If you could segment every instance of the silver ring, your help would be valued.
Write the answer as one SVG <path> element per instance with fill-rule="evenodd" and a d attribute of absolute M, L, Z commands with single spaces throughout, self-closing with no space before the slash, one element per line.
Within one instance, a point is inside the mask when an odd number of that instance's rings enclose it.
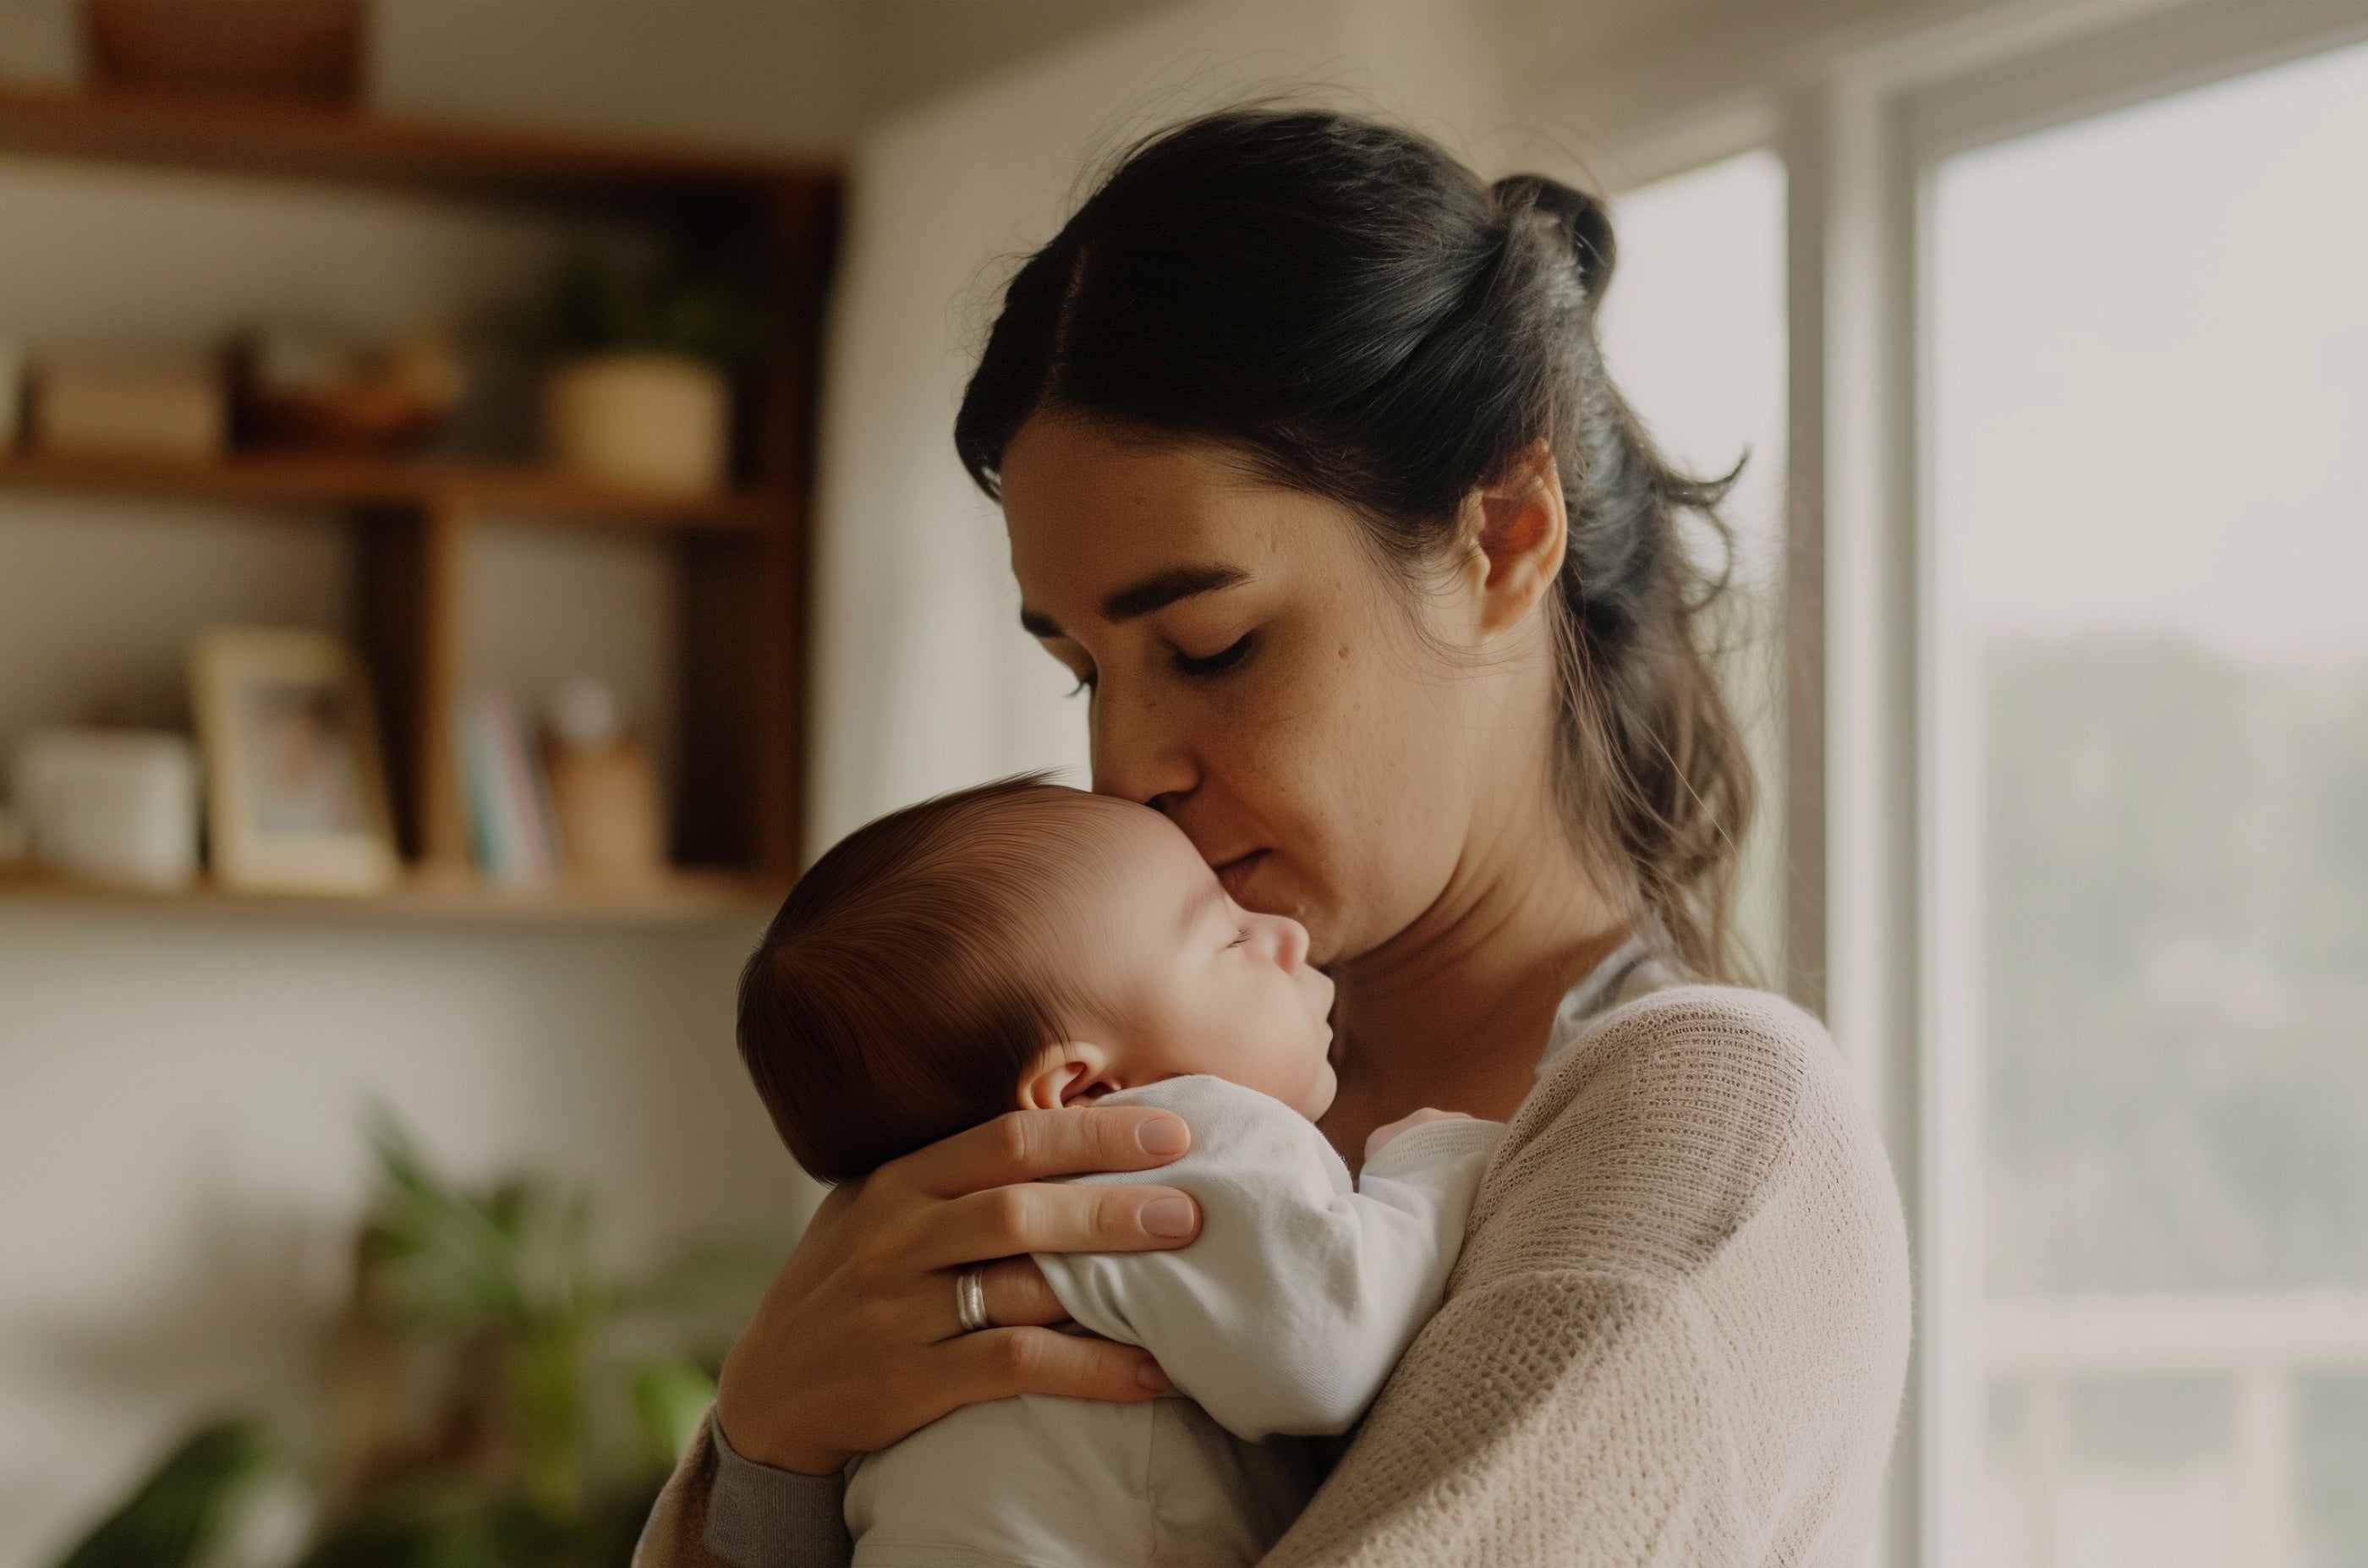
<path fill-rule="evenodd" d="M 984 1267 L 973 1267 L 960 1271 L 956 1276 L 955 1288 L 958 1322 L 962 1332 L 973 1333 L 992 1326 L 987 1312 L 983 1280 Z"/>

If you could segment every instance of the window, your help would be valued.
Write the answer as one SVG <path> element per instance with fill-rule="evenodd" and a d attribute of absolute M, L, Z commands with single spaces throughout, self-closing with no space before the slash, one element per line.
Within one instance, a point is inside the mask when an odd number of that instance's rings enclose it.
<path fill-rule="evenodd" d="M 1989 1568 L 2256 1563 L 2303 1568 L 2368 1562 L 2368 49 L 2351 48 L 1946 157 L 1932 169 L 1925 210 L 1930 692 L 1937 1050 L 1972 1053 L 1978 1103 L 1941 1110 L 1965 1127 L 1964 1202 L 1938 1218 L 1979 1238 L 1978 1333 L 1963 1338 L 1985 1409 L 1941 1413 L 1974 1436 L 1973 1508 Z"/>
<path fill-rule="evenodd" d="M 1786 473 L 1785 174 L 1780 158 L 1756 150 L 1622 193 L 1612 205 L 1619 259 L 1600 322 L 1605 357 L 1612 376 L 1668 460 L 1692 474 L 1713 477 L 1744 465 L 1722 515 L 1733 532 L 1733 598 L 1715 628 L 1725 687 L 1746 732 L 1761 792 L 1738 890 L 1737 931 L 1754 978 L 1780 989 L 1784 980 L 1783 785 L 1784 700 L 1782 628 Z M 1696 540 L 1715 566 L 1721 558 L 1717 540 Z"/>

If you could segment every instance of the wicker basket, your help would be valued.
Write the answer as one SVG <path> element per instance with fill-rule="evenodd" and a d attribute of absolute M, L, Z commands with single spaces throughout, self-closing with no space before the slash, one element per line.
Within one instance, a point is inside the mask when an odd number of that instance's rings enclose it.
<path fill-rule="evenodd" d="M 366 16 L 364 0 L 84 0 L 83 19 L 92 82 L 103 89 L 302 101 L 343 106 L 355 102 L 362 85 Z"/>

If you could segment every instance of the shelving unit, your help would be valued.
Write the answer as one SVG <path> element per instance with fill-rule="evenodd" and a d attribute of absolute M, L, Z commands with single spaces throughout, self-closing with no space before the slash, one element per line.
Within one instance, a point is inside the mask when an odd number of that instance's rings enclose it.
<path fill-rule="evenodd" d="M 771 339 L 765 361 L 744 384 L 736 488 L 725 494 L 688 498 L 622 491 L 535 467 L 261 450 L 211 462 L 0 457 L 0 488 L 234 503 L 334 513 L 351 532 L 353 641 L 371 673 L 406 881 L 370 904 L 420 917 L 515 916 L 641 923 L 753 913 L 778 898 L 799 865 L 810 447 L 820 305 L 835 239 L 838 176 L 825 165 L 606 138 L 268 106 L 131 97 L 0 88 L 0 153 L 192 171 L 272 181 L 369 187 L 564 218 L 620 220 L 745 258 L 768 285 Z M 632 892 L 513 893 L 480 889 L 472 871 L 451 717 L 470 683 L 463 633 L 472 531 L 488 518 L 648 533 L 674 554 L 679 628 L 673 855 L 683 869 L 669 884 Z M 0 899 L 104 898 L 207 909 L 246 899 L 209 888 L 176 895 L 114 894 L 22 876 L 0 881 Z M 353 908 L 353 900 L 254 898 L 257 905 Z"/>
<path fill-rule="evenodd" d="M 655 887 L 616 890 L 564 885 L 513 892 L 415 872 L 386 893 L 362 898 L 328 894 L 233 892 L 204 881 L 186 890 L 154 891 L 91 882 L 37 873 L 0 875 L 0 904 L 293 915 L 311 920 L 389 920 L 397 922 L 662 926 L 692 925 L 717 920 L 756 920 L 773 911 L 786 889 L 760 876 L 683 869 Z"/>
<path fill-rule="evenodd" d="M 340 454 L 267 451 L 243 453 L 222 462 L 43 456 L 36 454 L 0 455 L 0 487 L 320 508 L 367 507 L 453 508 L 483 515 L 644 529 L 755 534 L 765 530 L 785 507 L 784 498 L 752 492 L 690 497 L 643 494 L 583 481 L 561 472 L 495 464 L 393 460 Z"/>

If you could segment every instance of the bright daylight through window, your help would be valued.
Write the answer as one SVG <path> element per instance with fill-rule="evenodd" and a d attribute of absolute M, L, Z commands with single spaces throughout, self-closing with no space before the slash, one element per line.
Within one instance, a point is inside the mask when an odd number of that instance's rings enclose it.
<path fill-rule="evenodd" d="M 1981 1237 L 1982 1560 L 1994 1568 L 2359 1564 L 2368 1558 L 2368 50 L 2349 49 L 1960 154 L 1938 165 L 1929 204 L 1930 474 L 1943 1029 L 1980 1057 L 1981 1108 L 1959 1108 L 1983 1166 L 1963 1187 L 1986 1212 L 1942 1216 Z"/>
<path fill-rule="evenodd" d="M 1784 981 L 1782 850 L 1784 726 L 1781 612 L 1783 574 L 1787 348 L 1784 259 L 1785 173 L 1778 156 L 1759 150 L 1623 193 L 1611 204 L 1619 257 L 1600 323 L 1605 356 L 1613 377 L 1668 459 L 1701 477 L 1725 473 L 1748 456 L 1722 515 L 1735 534 L 1734 597 L 1714 625 L 1726 689 L 1747 731 L 1761 793 L 1738 893 L 1737 927 L 1756 980 L 1781 990 Z M 1725 559 L 1715 539 L 1696 540 L 1714 569 Z"/>

